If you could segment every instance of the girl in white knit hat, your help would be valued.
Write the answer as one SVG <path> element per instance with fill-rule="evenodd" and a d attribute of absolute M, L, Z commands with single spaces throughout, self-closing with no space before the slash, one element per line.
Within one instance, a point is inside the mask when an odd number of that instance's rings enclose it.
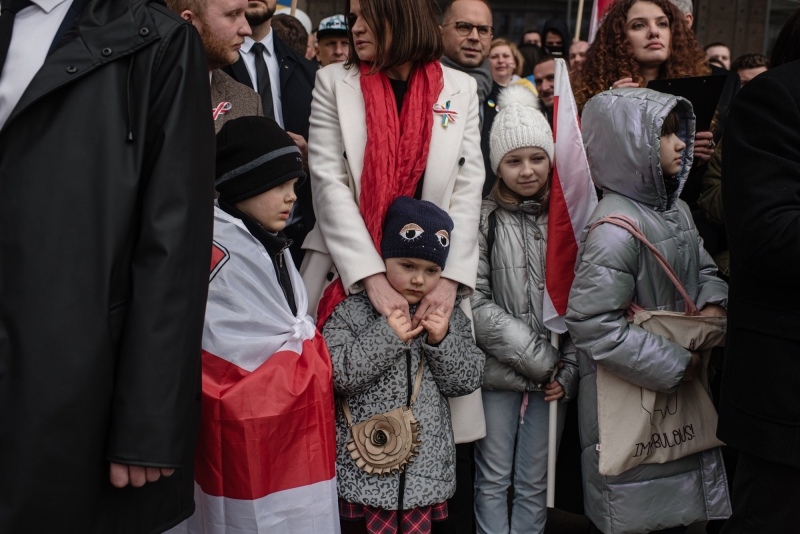
<path fill-rule="evenodd" d="M 547 516 L 546 497 L 549 403 L 570 400 L 577 391 L 578 372 L 574 346 L 566 334 L 561 341 L 562 351 L 555 349 L 549 339 L 550 333 L 543 325 L 543 306 L 547 236 L 547 218 L 554 149 L 553 135 L 547 120 L 538 108 L 538 101 L 526 87 L 513 85 L 503 90 L 498 100 L 499 111 L 490 132 L 490 152 L 492 167 L 498 179 L 482 206 L 479 238 L 480 258 L 476 289 L 471 298 L 477 344 L 486 354 L 483 395 L 487 435 L 475 445 L 477 529 L 479 533 L 543 533 Z M 507 497 L 514 467 L 514 498 L 509 521 Z M 558 411 L 558 437 L 562 433 L 566 406 L 561 404 Z"/>

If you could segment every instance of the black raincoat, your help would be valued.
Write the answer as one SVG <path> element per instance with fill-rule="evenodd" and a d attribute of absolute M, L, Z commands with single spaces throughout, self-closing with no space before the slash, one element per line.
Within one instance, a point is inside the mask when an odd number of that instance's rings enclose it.
<path fill-rule="evenodd" d="M 192 463 L 199 417 L 201 339 L 210 260 L 213 209 L 214 135 L 207 64 L 198 33 L 159 2 L 144 0 L 88 0 L 75 24 L 60 37 L 0 132 L 0 533 L 160 533 L 194 512 Z M 109 482 L 109 462 L 176 468 L 175 475 L 138 488 L 115 489 Z"/>

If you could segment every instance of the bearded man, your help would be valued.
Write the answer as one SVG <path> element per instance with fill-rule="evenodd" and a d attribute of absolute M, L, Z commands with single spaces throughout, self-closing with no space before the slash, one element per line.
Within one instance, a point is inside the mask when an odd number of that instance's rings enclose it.
<path fill-rule="evenodd" d="M 234 80 L 220 69 L 236 62 L 239 58 L 239 50 L 244 42 L 244 38 L 252 34 L 245 16 L 248 0 L 168 0 L 168 7 L 195 27 L 200 35 L 207 57 L 211 89 L 211 111 L 217 133 L 226 121 L 244 116 L 263 115 L 261 99 L 252 89 Z"/>

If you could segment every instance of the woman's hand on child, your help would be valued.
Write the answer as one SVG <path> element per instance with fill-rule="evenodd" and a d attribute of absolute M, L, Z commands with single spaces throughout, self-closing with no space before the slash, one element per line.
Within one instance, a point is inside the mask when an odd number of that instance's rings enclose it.
<path fill-rule="evenodd" d="M 713 141 L 713 132 L 698 132 L 695 134 L 694 159 L 696 164 L 701 165 L 708 163 L 714 153 L 715 147 L 716 146 Z"/>
<path fill-rule="evenodd" d="M 440 308 L 438 308 L 425 319 L 422 320 L 420 324 L 428 331 L 428 343 L 432 345 L 437 345 L 445 338 L 448 332 L 449 324 L 449 319 L 445 316 L 444 311 Z"/>
<path fill-rule="evenodd" d="M 423 319 L 427 319 L 429 315 L 440 309 L 441 309 L 448 323 L 454 307 L 458 287 L 458 283 L 452 280 L 444 278 L 440 278 L 434 289 L 421 300 L 413 319 L 414 326 L 418 326 Z"/>
<path fill-rule="evenodd" d="M 363 280 L 368 297 L 374 308 L 380 313 L 388 318 L 394 312 L 400 310 L 410 323 L 410 315 L 408 302 L 397 290 L 392 287 L 383 273 L 378 273 Z"/>
<path fill-rule="evenodd" d="M 403 343 L 405 343 L 417 336 L 423 329 L 422 325 L 416 328 L 412 328 L 412 324 L 406 315 L 400 310 L 394 310 L 387 318 L 387 322 L 392 329 L 397 333 Z"/>
<path fill-rule="evenodd" d="M 685 372 L 683 377 L 682 382 L 690 382 L 694 380 L 697 376 L 701 368 L 702 363 L 702 359 L 698 353 L 691 351 L 691 360 Z"/>
<path fill-rule="evenodd" d="M 707 304 L 700 312 L 702 316 L 711 317 L 726 317 L 727 313 L 726 309 L 721 306 L 714 304 Z"/>
<path fill-rule="evenodd" d="M 110 464 L 109 478 L 112 485 L 117 488 L 123 488 L 129 484 L 136 488 L 141 487 L 147 482 L 156 482 L 161 476 L 168 477 L 174 473 L 174 469 L 128 465 L 115 463 Z"/>

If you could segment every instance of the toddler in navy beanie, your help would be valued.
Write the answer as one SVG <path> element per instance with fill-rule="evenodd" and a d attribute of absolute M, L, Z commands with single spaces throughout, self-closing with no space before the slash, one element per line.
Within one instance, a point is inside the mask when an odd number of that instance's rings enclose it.
<path fill-rule="evenodd" d="M 436 287 L 446 264 L 454 224 L 449 215 L 433 203 L 408 197 L 399 197 L 390 205 L 385 218 L 381 244 L 381 252 L 386 268 L 386 277 L 390 285 L 403 296 L 412 308 Z M 415 329 L 406 314 L 397 309 L 386 319 L 404 343 L 424 330 L 428 331 L 428 343 L 435 344 L 441 342 L 448 333 L 448 320 L 441 308 L 428 312 Z"/>
<path fill-rule="evenodd" d="M 383 260 L 394 258 L 416 258 L 433 262 L 443 270 L 448 256 L 453 225 L 453 221 L 447 213 L 431 202 L 405 197 L 399 197 L 390 205 L 385 218 L 381 246 Z"/>

